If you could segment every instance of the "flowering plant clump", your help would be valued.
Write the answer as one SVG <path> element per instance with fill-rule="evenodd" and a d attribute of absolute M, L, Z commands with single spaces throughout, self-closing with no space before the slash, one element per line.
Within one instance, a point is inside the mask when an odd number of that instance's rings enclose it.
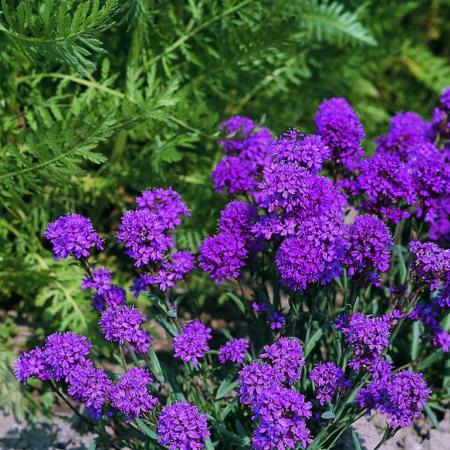
<path fill-rule="evenodd" d="M 167 448 L 173 450 L 235 448 L 264 450 L 340 448 L 339 438 L 361 415 L 377 412 L 386 416 L 386 430 L 380 445 L 402 427 L 409 427 L 425 410 L 433 415 L 426 368 L 450 349 L 450 339 L 444 319 L 450 308 L 449 199 L 449 90 L 445 91 L 430 123 L 411 112 L 395 115 L 387 135 L 375 139 L 376 152 L 367 158 L 362 144 L 366 134 L 356 112 L 344 98 L 325 100 L 317 110 L 315 135 L 292 129 L 275 138 L 268 128 L 239 115 L 222 122 L 219 144 L 225 154 L 211 174 L 216 191 L 231 197 L 219 215 L 216 234 L 205 237 L 196 250 L 181 248 L 177 230 L 191 213 L 179 194 L 172 188 L 149 189 L 136 198 L 136 208 L 124 212 L 117 230 L 117 241 L 123 248 L 133 272 L 122 287 L 110 268 L 97 264 L 92 250 L 104 251 L 103 242 L 90 220 L 78 214 L 64 215 L 50 224 L 44 236 L 50 241 L 56 259 L 73 257 L 86 272 L 80 287 L 90 294 L 102 336 L 109 343 L 115 364 L 105 364 L 89 339 L 69 331 L 48 336 L 44 344 L 19 355 L 13 369 L 18 381 L 27 384 L 31 377 L 87 410 L 85 420 L 111 448 Z M 211 295 L 207 306 L 192 294 L 190 277 Z M 214 317 L 210 307 L 218 297 L 222 308 L 224 298 L 231 317 Z M 166 333 L 170 347 L 167 352 L 158 349 L 162 333 Z"/>

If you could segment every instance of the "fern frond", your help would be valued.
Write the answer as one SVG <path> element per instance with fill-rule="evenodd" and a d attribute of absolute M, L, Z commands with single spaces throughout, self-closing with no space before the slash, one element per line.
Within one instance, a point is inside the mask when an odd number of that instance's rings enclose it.
<path fill-rule="evenodd" d="M 376 45 L 376 42 L 370 33 L 361 23 L 355 14 L 345 10 L 343 4 L 332 1 L 305 0 L 298 3 L 298 11 L 301 24 L 305 31 L 307 37 L 318 42 L 323 42 L 336 43 L 340 45 L 353 44 L 361 44 Z"/>
<path fill-rule="evenodd" d="M 39 63 L 45 60 L 63 62 L 71 68 L 81 74 L 86 75 L 95 68 L 95 64 L 92 60 L 92 54 L 104 52 L 102 42 L 96 38 L 93 34 L 103 31 L 113 24 L 112 17 L 116 8 L 117 0 L 106 0 L 101 7 L 98 0 L 88 0 L 79 4 L 75 11 L 71 11 L 68 3 L 63 1 L 56 4 L 54 0 L 44 0 L 37 8 L 34 0 L 22 0 L 14 11 L 10 10 L 6 0 L 2 0 L 1 9 L 0 30 L 7 34 L 12 42 L 30 59 Z"/>

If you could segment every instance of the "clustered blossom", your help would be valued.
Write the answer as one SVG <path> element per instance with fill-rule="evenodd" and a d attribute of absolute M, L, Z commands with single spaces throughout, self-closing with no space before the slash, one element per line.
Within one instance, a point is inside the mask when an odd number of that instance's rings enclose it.
<path fill-rule="evenodd" d="M 148 332 L 142 329 L 141 325 L 147 321 L 146 317 L 136 308 L 124 305 L 113 308 L 108 308 L 103 312 L 99 321 L 99 325 L 104 335 L 106 340 L 122 345 L 129 345 L 132 349 L 145 354 L 152 343 L 152 339 Z"/>
<path fill-rule="evenodd" d="M 430 290 L 435 290 L 440 286 L 441 282 L 450 281 L 450 250 L 441 249 L 438 245 L 430 242 L 422 243 L 418 241 L 411 241 L 410 245 L 411 261 L 410 266 L 417 280 L 429 286 Z"/>
<path fill-rule="evenodd" d="M 246 340 L 242 338 L 233 339 L 228 342 L 219 348 L 219 362 L 222 364 L 229 362 L 237 364 L 241 364 L 245 359 L 249 348 L 249 344 Z"/>
<path fill-rule="evenodd" d="M 442 144 L 447 151 L 450 147 L 449 145 L 450 135 L 450 87 L 446 87 L 443 91 L 438 105 L 434 110 L 431 122 L 431 129 L 433 137 L 435 140 Z"/>
<path fill-rule="evenodd" d="M 143 191 L 141 195 L 136 198 L 136 203 L 139 209 L 147 210 L 157 217 L 164 229 L 174 229 L 181 224 L 181 216 L 189 217 L 191 215 L 186 205 L 182 200 L 180 196 L 176 191 L 169 187 L 166 189 L 159 188 L 151 190 Z"/>
<path fill-rule="evenodd" d="M 361 215 L 356 217 L 355 221 L 349 230 L 349 236 L 346 251 L 343 262 L 347 267 L 350 276 L 374 271 L 385 272 L 389 270 L 390 262 L 390 249 L 393 244 L 392 237 L 388 228 L 381 219 L 373 215 Z"/>
<path fill-rule="evenodd" d="M 332 150 L 332 159 L 336 164 L 341 164 L 347 169 L 352 170 L 357 167 L 364 153 L 361 147 L 361 142 L 365 136 L 365 131 L 357 115 L 353 110 L 351 106 L 345 98 L 332 98 L 322 102 L 319 106 L 315 119 L 317 134 L 321 136 L 323 141 Z"/>
<path fill-rule="evenodd" d="M 320 136 L 311 135 L 307 136 L 301 135 L 297 130 L 290 130 L 281 135 L 281 137 L 274 141 L 271 148 L 274 163 L 293 163 L 306 169 L 313 174 L 319 173 L 322 169 L 324 161 L 331 159 L 331 152 L 329 147 L 325 145 Z"/>
<path fill-rule="evenodd" d="M 176 402 L 163 408 L 159 416 L 157 426 L 157 430 L 159 437 L 159 443 L 167 447 L 171 450 L 199 450 L 203 449 L 205 445 L 205 441 L 209 439 L 210 433 L 207 424 L 207 416 L 199 412 L 197 407 L 187 402 Z"/>
<path fill-rule="evenodd" d="M 94 268 L 91 273 L 83 279 L 81 288 L 84 290 L 91 289 L 96 290 L 99 295 L 103 294 L 103 292 L 107 290 L 112 282 L 112 272 L 105 268 Z"/>
<path fill-rule="evenodd" d="M 252 419 L 259 421 L 252 441 L 253 447 L 258 450 L 277 449 L 296 449 L 299 442 L 305 449 L 312 441 L 310 434 L 310 430 L 307 428 L 305 420 L 311 417 L 312 404 L 306 401 L 304 396 L 298 392 L 287 388 L 283 386 L 278 385 L 263 391 L 258 397 L 256 401 L 252 406 L 253 415 Z"/>
<path fill-rule="evenodd" d="M 83 402 L 92 416 L 98 420 L 105 412 L 104 408 L 109 403 L 109 396 L 112 385 L 112 381 L 103 370 L 97 369 L 89 359 L 74 367 L 67 376 L 68 389 L 68 393 L 74 400 Z"/>
<path fill-rule="evenodd" d="M 422 374 L 413 372 L 408 370 L 403 370 L 388 377 L 375 380 L 367 386 L 361 389 L 357 398 L 358 405 L 362 408 L 367 408 L 369 413 L 373 410 L 377 410 L 382 414 L 386 414 L 389 421 L 389 425 L 393 428 L 400 427 L 404 428 L 412 425 L 413 420 L 419 418 L 422 410 L 431 393 L 422 377 Z"/>
<path fill-rule="evenodd" d="M 253 191 L 256 187 L 257 181 L 254 175 L 254 167 L 251 162 L 234 156 L 226 156 L 217 165 L 211 175 L 212 180 L 214 183 L 216 192 L 221 192 L 226 190 L 231 194 L 241 194 Z"/>
<path fill-rule="evenodd" d="M 285 326 L 286 322 L 286 318 L 280 313 L 276 311 L 272 311 L 269 315 L 268 319 L 269 321 L 271 330 L 280 330 Z"/>
<path fill-rule="evenodd" d="M 350 316 L 345 315 L 338 317 L 336 324 L 336 328 L 344 334 L 346 343 L 351 346 L 354 353 L 354 358 L 349 362 L 349 366 L 356 370 L 360 370 L 364 368 L 372 369 L 377 361 L 381 358 L 382 354 L 389 344 L 391 322 L 389 316 L 377 317 L 372 317 L 359 313 L 355 313 Z"/>
<path fill-rule="evenodd" d="M 218 223 L 219 231 L 225 233 L 236 235 L 241 239 L 246 241 L 252 237 L 251 229 L 258 217 L 256 208 L 248 203 L 240 200 L 234 200 L 226 205 L 226 207 L 221 211 Z"/>
<path fill-rule="evenodd" d="M 68 214 L 58 218 L 49 224 L 43 236 L 50 241 L 52 245 L 52 250 L 57 260 L 71 256 L 77 259 L 86 258 L 90 256 L 90 252 L 93 247 L 103 251 L 103 244 L 102 240 L 95 230 L 91 221 L 85 217 L 79 214 Z"/>
<path fill-rule="evenodd" d="M 186 363 L 190 363 L 195 367 L 197 367 L 200 359 L 204 357 L 205 353 L 209 351 L 208 341 L 212 338 L 211 333 L 211 329 L 202 324 L 199 320 L 196 320 L 187 324 L 179 335 L 175 336 L 173 343 L 174 355 L 176 358 L 180 359 Z"/>
<path fill-rule="evenodd" d="M 334 398 L 339 389 L 346 387 L 348 383 L 346 381 L 343 373 L 340 367 L 338 367 L 334 362 L 326 362 L 324 363 L 320 363 L 315 366 L 311 372 L 310 378 L 314 383 L 316 387 L 316 397 L 320 404 L 323 405 L 328 402 L 331 402 Z"/>
<path fill-rule="evenodd" d="M 44 351 L 41 348 L 37 347 L 30 351 L 21 353 L 14 364 L 14 374 L 19 381 L 26 384 L 29 378 L 35 377 L 43 381 L 50 380 L 52 376 L 46 363 Z"/>
<path fill-rule="evenodd" d="M 199 255 L 198 259 L 200 268 L 204 271 L 209 273 L 211 278 L 219 283 L 225 280 L 230 280 L 233 278 L 238 278 L 240 273 L 240 269 L 244 267 L 246 259 L 248 255 L 248 251 L 245 246 L 245 241 L 237 237 L 233 234 L 223 232 L 213 236 L 207 237 L 202 243 L 199 248 Z"/>
<path fill-rule="evenodd" d="M 303 349 L 299 340 L 295 338 L 281 337 L 273 344 L 263 346 L 263 352 L 259 357 L 264 360 L 267 360 L 277 371 L 280 379 L 291 385 L 296 381 L 300 380 L 301 376 L 301 370 L 305 363 L 303 356 Z"/>
<path fill-rule="evenodd" d="M 111 406 L 119 411 L 126 416 L 127 422 L 140 417 L 144 414 L 147 414 L 153 410 L 158 402 L 158 399 L 150 394 L 148 390 L 148 386 L 151 382 L 152 378 L 149 372 L 142 368 L 132 368 L 122 375 L 119 381 L 115 384 L 111 390 Z"/>

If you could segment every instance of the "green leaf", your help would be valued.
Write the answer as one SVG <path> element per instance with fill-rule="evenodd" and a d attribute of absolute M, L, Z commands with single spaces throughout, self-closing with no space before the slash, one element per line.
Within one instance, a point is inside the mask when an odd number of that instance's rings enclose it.
<path fill-rule="evenodd" d="M 417 359 L 419 350 L 420 338 L 420 334 L 421 329 L 420 322 L 416 321 L 415 321 L 412 326 L 413 330 L 412 336 L 411 347 L 411 358 L 414 362 Z"/>
<path fill-rule="evenodd" d="M 439 423 L 436 415 L 428 403 L 424 406 L 424 410 L 427 416 L 430 420 L 432 423 L 434 428 L 439 429 Z"/>
<path fill-rule="evenodd" d="M 352 429 L 351 432 L 352 441 L 354 448 L 354 450 L 363 450 L 362 445 L 358 436 L 354 429 Z"/>
<path fill-rule="evenodd" d="M 335 418 L 335 414 L 331 411 L 327 411 L 321 414 L 321 418 L 328 420 L 334 420 Z"/>
<path fill-rule="evenodd" d="M 215 399 L 217 400 L 221 399 L 225 396 L 233 389 L 237 386 L 238 386 L 238 382 L 226 379 L 224 380 L 223 380 L 218 389 L 216 395 Z"/>
<path fill-rule="evenodd" d="M 305 346 L 304 354 L 305 358 L 308 356 L 315 347 L 320 340 L 324 333 L 324 329 L 325 329 L 329 326 L 327 325 L 316 330 L 311 336 L 306 343 Z"/>
<path fill-rule="evenodd" d="M 141 431 L 147 436 L 151 438 L 154 441 L 158 441 L 159 437 L 157 433 L 153 430 L 144 422 L 140 419 L 135 419 L 134 421 L 138 426 L 140 430 Z"/>

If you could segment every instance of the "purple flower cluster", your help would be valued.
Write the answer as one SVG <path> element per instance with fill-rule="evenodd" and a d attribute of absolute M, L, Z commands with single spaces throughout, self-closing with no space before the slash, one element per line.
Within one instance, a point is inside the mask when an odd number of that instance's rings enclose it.
<path fill-rule="evenodd" d="M 220 125 L 220 129 L 226 134 L 225 138 L 218 141 L 223 145 L 224 152 L 228 154 L 218 164 L 211 175 L 213 181 L 217 192 L 221 192 L 227 190 L 229 194 L 242 194 L 247 193 L 252 194 L 257 184 L 257 179 L 263 167 L 270 163 L 270 147 L 272 140 L 272 136 L 268 128 L 264 127 L 256 126 L 252 120 L 241 116 L 236 116 L 227 120 Z"/>
<path fill-rule="evenodd" d="M 225 208 L 221 211 L 218 223 L 220 233 L 221 232 L 236 235 L 238 238 L 247 242 L 252 236 L 252 227 L 258 218 L 257 211 L 255 207 L 241 200 L 234 200 L 227 204 Z"/>
<path fill-rule="evenodd" d="M 339 317 L 336 321 L 336 328 L 344 334 L 345 342 L 353 348 L 354 358 L 349 362 L 349 366 L 355 370 L 367 369 L 371 370 L 378 361 L 389 344 L 391 321 L 388 316 L 378 317 L 370 317 L 361 313 L 355 313 L 350 316 L 344 315 Z"/>
<path fill-rule="evenodd" d="M 322 102 L 319 107 L 315 118 L 315 122 L 317 130 L 317 134 L 321 136 L 324 142 L 332 150 L 332 159 L 335 163 L 343 165 L 346 169 L 351 170 L 357 167 L 364 153 L 361 147 L 361 142 L 365 136 L 365 131 L 358 117 L 346 99 L 342 98 L 332 98 Z"/>
<path fill-rule="evenodd" d="M 296 381 L 301 380 L 301 370 L 304 365 L 303 350 L 302 346 L 299 340 L 295 338 L 281 337 L 273 344 L 263 346 L 263 352 L 259 356 L 261 359 L 266 360 L 274 367 L 278 374 L 280 380 L 291 385 Z"/>
<path fill-rule="evenodd" d="M 95 247 L 99 250 L 103 250 L 103 243 L 100 237 L 95 230 L 91 221 L 85 217 L 79 214 L 68 214 L 58 218 L 49 224 L 43 236 L 50 241 L 52 245 L 52 250 L 57 260 L 71 256 L 77 259 L 88 258 L 90 255 L 91 248 Z"/>
<path fill-rule="evenodd" d="M 37 347 L 34 349 L 20 354 L 14 365 L 14 373 L 17 379 L 23 383 L 27 383 L 28 379 L 35 377 L 43 382 L 51 379 L 52 375 L 50 372 L 45 360 L 45 353 L 41 348 Z"/>
<path fill-rule="evenodd" d="M 253 415 L 252 419 L 259 421 L 252 440 L 253 448 L 258 450 L 277 449 L 296 449 L 299 443 L 306 448 L 312 441 L 310 434 L 310 430 L 307 428 L 305 420 L 311 417 L 312 404 L 306 401 L 304 396 L 300 393 L 280 385 L 277 385 L 270 389 L 264 390 L 258 397 L 256 401 L 252 406 Z"/>
<path fill-rule="evenodd" d="M 205 446 L 205 441 L 209 439 L 210 433 L 207 424 L 207 415 L 199 413 L 196 406 L 186 402 L 176 402 L 163 408 L 159 416 L 157 426 L 157 430 L 159 437 L 159 443 L 167 447 L 171 450 L 202 450 Z"/>
<path fill-rule="evenodd" d="M 186 205 L 182 200 L 179 194 L 170 187 L 166 189 L 159 188 L 142 192 L 141 196 L 136 197 L 136 203 L 139 209 L 147 210 L 158 218 L 164 229 L 174 229 L 181 224 L 181 216 L 189 217 L 191 215 Z"/>
<path fill-rule="evenodd" d="M 106 340 L 122 345 L 129 345 L 131 349 L 138 351 L 140 353 L 146 353 L 148 350 L 153 340 L 147 331 L 142 329 L 141 325 L 148 320 L 138 309 L 124 305 L 113 308 L 108 308 L 103 312 L 99 321 L 99 325 L 104 335 Z"/>
<path fill-rule="evenodd" d="M 321 137 L 313 135 L 306 136 L 302 135 L 296 130 L 290 130 L 281 135 L 272 145 L 271 150 L 273 154 L 273 162 L 277 164 L 282 163 L 292 163 L 304 168 L 313 174 L 319 173 L 322 169 L 324 162 L 331 158 L 331 151 L 329 147 L 325 145 Z"/>
<path fill-rule="evenodd" d="M 369 413 L 374 409 L 388 416 L 389 424 L 392 428 L 401 427 L 408 427 L 412 425 L 413 420 L 419 418 L 422 410 L 431 393 L 422 377 L 422 374 L 412 372 L 407 370 L 403 370 L 388 377 L 377 379 L 367 386 L 361 389 L 357 398 L 357 402 L 361 408 L 367 408 Z"/>
<path fill-rule="evenodd" d="M 115 384 L 111 390 L 111 406 L 119 411 L 126 416 L 126 421 L 129 422 L 135 418 L 140 418 L 143 414 L 147 414 L 153 410 L 158 402 L 158 399 L 150 394 L 148 390 L 148 385 L 153 380 L 150 374 L 147 370 L 140 368 L 132 368 L 122 375 L 119 381 Z"/>
<path fill-rule="evenodd" d="M 438 106 L 434 109 L 432 118 L 431 123 L 431 129 L 433 137 L 439 143 L 444 146 L 444 149 L 448 150 L 450 147 L 449 143 L 450 139 L 450 87 L 446 87 L 443 91 Z"/>
<path fill-rule="evenodd" d="M 241 364 L 245 359 L 249 348 L 249 344 L 244 338 L 239 338 L 230 340 L 219 349 L 219 362 L 222 364 L 229 362 L 236 364 Z"/>
<path fill-rule="evenodd" d="M 385 272 L 389 270 L 390 262 L 390 249 L 393 244 L 392 237 L 388 228 L 381 219 L 373 215 L 361 215 L 356 217 L 354 224 L 349 228 L 349 235 L 346 252 L 343 259 L 343 263 L 348 267 L 348 271 L 351 276 L 358 274 L 376 271 Z"/>
<path fill-rule="evenodd" d="M 320 363 L 315 366 L 311 372 L 310 378 L 314 383 L 316 387 L 316 397 L 320 404 L 323 405 L 328 402 L 331 402 L 334 398 L 339 389 L 346 387 L 348 383 L 346 381 L 343 373 L 340 367 L 338 367 L 334 362 L 327 362 L 325 363 Z"/>
<path fill-rule="evenodd" d="M 173 342 L 174 356 L 179 359 L 180 359 L 186 363 L 190 363 L 195 367 L 197 367 L 199 363 L 199 359 L 203 358 L 205 354 L 209 350 L 208 341 L 212 338 L 211 334 L 212 330 L 204 325 L 198 320 L 189 323 L 185 326 L 180 334 L 175 337 Z"/>
<path fill-rule="evenodd" d="M 437 289 L 441 283 L 450 282 L 450 250 L 441 249 L 438 245 L 430 242 L 422 243 L 418 241 L 410 241 L 410 250 L 411 258 L 410 267 L 417 281 L 425 284 L 433 291 Z"/>

